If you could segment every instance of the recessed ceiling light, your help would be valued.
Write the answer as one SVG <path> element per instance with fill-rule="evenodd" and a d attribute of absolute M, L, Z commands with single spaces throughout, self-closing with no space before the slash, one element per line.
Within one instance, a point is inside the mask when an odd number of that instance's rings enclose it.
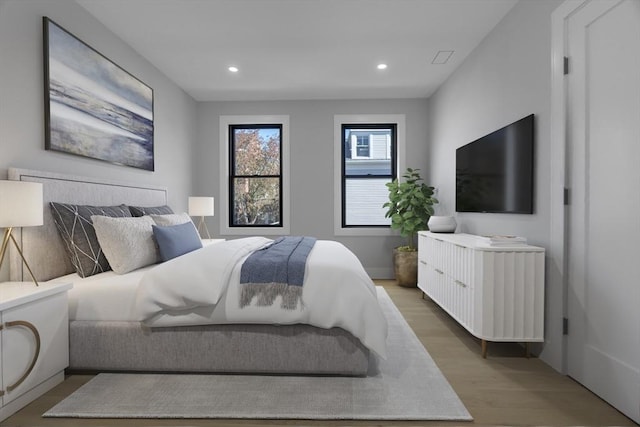
<path fill-rule="evenodd" d="M 228 66 L 228 70 L 233 73 L 237 73 L 239 70 L 238 68 L 234 66 L 230 66 L 229 68 Z"/>
<path fill-rule="evenodd" d="M 382 70 L 386 69 L 387 68 L 387 64 L 383 63 L 381 63 L 377 65 L 377 69 Z"/>

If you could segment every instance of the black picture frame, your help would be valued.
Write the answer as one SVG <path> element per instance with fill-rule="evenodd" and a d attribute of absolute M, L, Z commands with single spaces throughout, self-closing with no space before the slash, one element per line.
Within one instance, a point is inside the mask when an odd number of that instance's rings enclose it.
<path fill-rule="evenodd" d="M 67 153 L 150 171 L 154 171 L 154 122 L 153 89 L 48 18 L 43 16 L 44 85 L 45 125 L 45 149 Z"/>

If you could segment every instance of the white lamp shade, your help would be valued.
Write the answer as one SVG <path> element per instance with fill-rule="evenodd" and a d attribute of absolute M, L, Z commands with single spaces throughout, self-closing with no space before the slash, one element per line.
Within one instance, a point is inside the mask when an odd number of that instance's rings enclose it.
<path fill-rule="evenodd" d="M 43 224 L 43 187 L 41 183 L 17 181 L 0 180 L 0 228 L 15 227 L 38 226 Z"/>
<path fill-rule="evenodd" d="M 214 216 L 214 197 L 189 197 L 188 202 L 188 214 L 191 216 Z"/>

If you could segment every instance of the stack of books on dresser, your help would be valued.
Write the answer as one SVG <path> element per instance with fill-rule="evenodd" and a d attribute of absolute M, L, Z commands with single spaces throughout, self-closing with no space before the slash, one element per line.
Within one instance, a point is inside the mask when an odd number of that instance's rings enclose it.
<path fill-rule="evenodd" d="M 525 237 L 506 235 L 490 235 L 488 236 L 477 236 L 481 241 L 491 246 L 518 246 L 527 244 L 527 240 Z"/>

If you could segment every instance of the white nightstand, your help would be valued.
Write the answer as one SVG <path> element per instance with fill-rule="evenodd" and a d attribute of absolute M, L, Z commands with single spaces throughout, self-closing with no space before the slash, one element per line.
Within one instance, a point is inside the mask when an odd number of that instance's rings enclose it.
<path fill-rule="evenodd" d="M 60 284 L 42 283 L 37 288 L 33 282 L 7 282 L 0 285 L 0 421 L 5 419 L 50 389 L 64 380 L 64 370 L 68 365 L 69 358 L 68 329 L 68 312 L 67 291 L 72 288 L 72 284 Z"/>

